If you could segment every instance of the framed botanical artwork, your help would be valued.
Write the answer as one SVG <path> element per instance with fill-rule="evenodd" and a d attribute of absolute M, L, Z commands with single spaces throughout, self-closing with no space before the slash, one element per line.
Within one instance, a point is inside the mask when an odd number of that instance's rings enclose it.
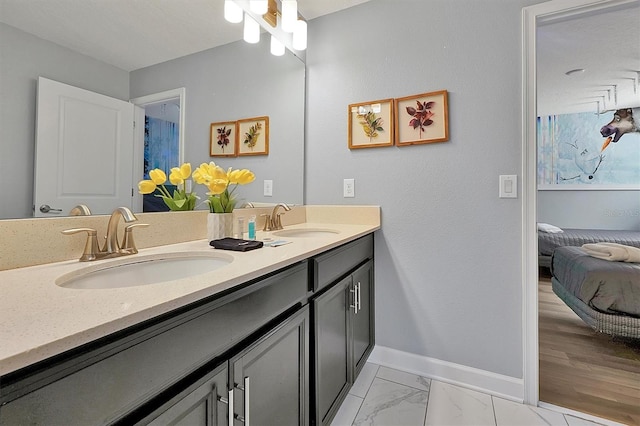
<path fill-rule="evenodd" d="M 348 145 L 350 149 L 392 146 L 394 141 L 393 99 L 381 100 L 348 105 Z"/>
<path fill-rule="evenodd" d="M 443 142 L 449 140 L 448 123 L 448 95 L 446 90 L 434 92 L 400 98 L 395 100 L 396 110 L 395 116 L 396 124 L 395 144 L 398 146 L 439 142 Z"/>
<path fill-rule="evenodd" d="M 238 147 L 238 155 L 242 156 L 253 155 L 268 155 L 269 151 L 269 116 L 250 118 L 237 121 Z"/>
<path fill-rule="evenodd" d="M 237 156 L 237 132 L 235 120 L 230 122 L 223 122 L 211 123 L 210 128 L 210 156 L 215 157 L 233 157 Z"/>

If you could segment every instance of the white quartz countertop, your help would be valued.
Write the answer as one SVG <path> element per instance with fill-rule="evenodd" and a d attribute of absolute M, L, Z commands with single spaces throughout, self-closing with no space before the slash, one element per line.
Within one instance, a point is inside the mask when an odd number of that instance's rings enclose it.
<path fill-rule="evenodd" d="M 287 240 L 292 242 L 278 247 L 267 247 L 245 252 L 212 249 L 205 239 L 144 249 L 135 255 L 91 262 L 66 261 L 36 266 L 0 271 L 0 375 L 3 375 L 130 326 L 230 288 L 356 239 L 379 229 L 379 225 L 337 224 L 323 222 L 319 223 L 305 223 L 286 227 L 286 229 L 331 229 L 339 232 L 315 237 L 275 236 L 268 232 L 257 232 L 257 239 Z M 55 283 L 58 277 L 91 266 L 131 260 L 135 257 L 176 252 L 214 252 L 233 259 L 231 263 L 214 271 L 191 277 L 141 286 L 109 289 L 73 289 L 60 287 Z"/>

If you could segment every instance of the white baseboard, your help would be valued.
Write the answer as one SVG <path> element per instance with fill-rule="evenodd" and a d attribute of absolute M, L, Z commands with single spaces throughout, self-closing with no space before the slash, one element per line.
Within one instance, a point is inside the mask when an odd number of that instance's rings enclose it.
<path fill-rule="evenodd" d="M 453 363 L 405 352 L 382 346 L 376 345 L 367 361 L 391 368 L 419 375 L 443 382 L 482 392 L 513 401 L 522 403 L 524 399 L 524 380 Z"/>

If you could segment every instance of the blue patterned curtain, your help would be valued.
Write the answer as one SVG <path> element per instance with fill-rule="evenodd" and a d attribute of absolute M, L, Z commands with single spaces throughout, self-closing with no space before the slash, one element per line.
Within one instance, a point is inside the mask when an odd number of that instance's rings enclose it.
<path fill-rule="evenodd" d="M 158 168 L 164 170 L 168 177 L 171 167 L 179 167 L 179 125 L 176 123 L 146 116 L 145 121 L 144 152 L 144 178 L 148 180 L 148 172 L 153 169 Z"/>

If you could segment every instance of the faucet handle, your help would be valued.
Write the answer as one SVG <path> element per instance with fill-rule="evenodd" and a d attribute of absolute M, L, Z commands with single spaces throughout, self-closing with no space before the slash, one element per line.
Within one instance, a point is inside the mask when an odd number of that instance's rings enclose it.
<path fill-rule="evenodd" d="M 89 261 L 97 259 L 97 255 L 100 251 L 98 244 L 97 237 L 97 230 L 90 228 L 73 228 L 60 231 L 65 235 L 70 235 L 82 232 L 87 232 L 88 236 L 86 241 L 84 250 L 82 255 L 79 259 L 79 261 Z"/>
<path fill-rule="evenodd" d="M 142 223 L 136 223 L 125 226 L 124 231 L 124 235 L 121 248 L 121 252 L 125 252 L 128 254 L 134 254 L 138 253 L 134 240 L 133 235 L 133 229 L 136 227 L 148 227 L 150 224 Z"/>
<path fill-rule="evenodd" d="M 272 219 L 274 223 L 273 224 L 273 229 L 278 230 L 284 229 L 281 221 L 281 215 L 285 213 L 278 213 L 275 218 Z"/>
<path fill-rule="evenodd" d="M 264 226 L 263 231 L 271 231 L 272 229 L 271 218 L 269 214 L 262 214 L 259 216 L 264 217 L 265 217 L 265 222 Z"/>

